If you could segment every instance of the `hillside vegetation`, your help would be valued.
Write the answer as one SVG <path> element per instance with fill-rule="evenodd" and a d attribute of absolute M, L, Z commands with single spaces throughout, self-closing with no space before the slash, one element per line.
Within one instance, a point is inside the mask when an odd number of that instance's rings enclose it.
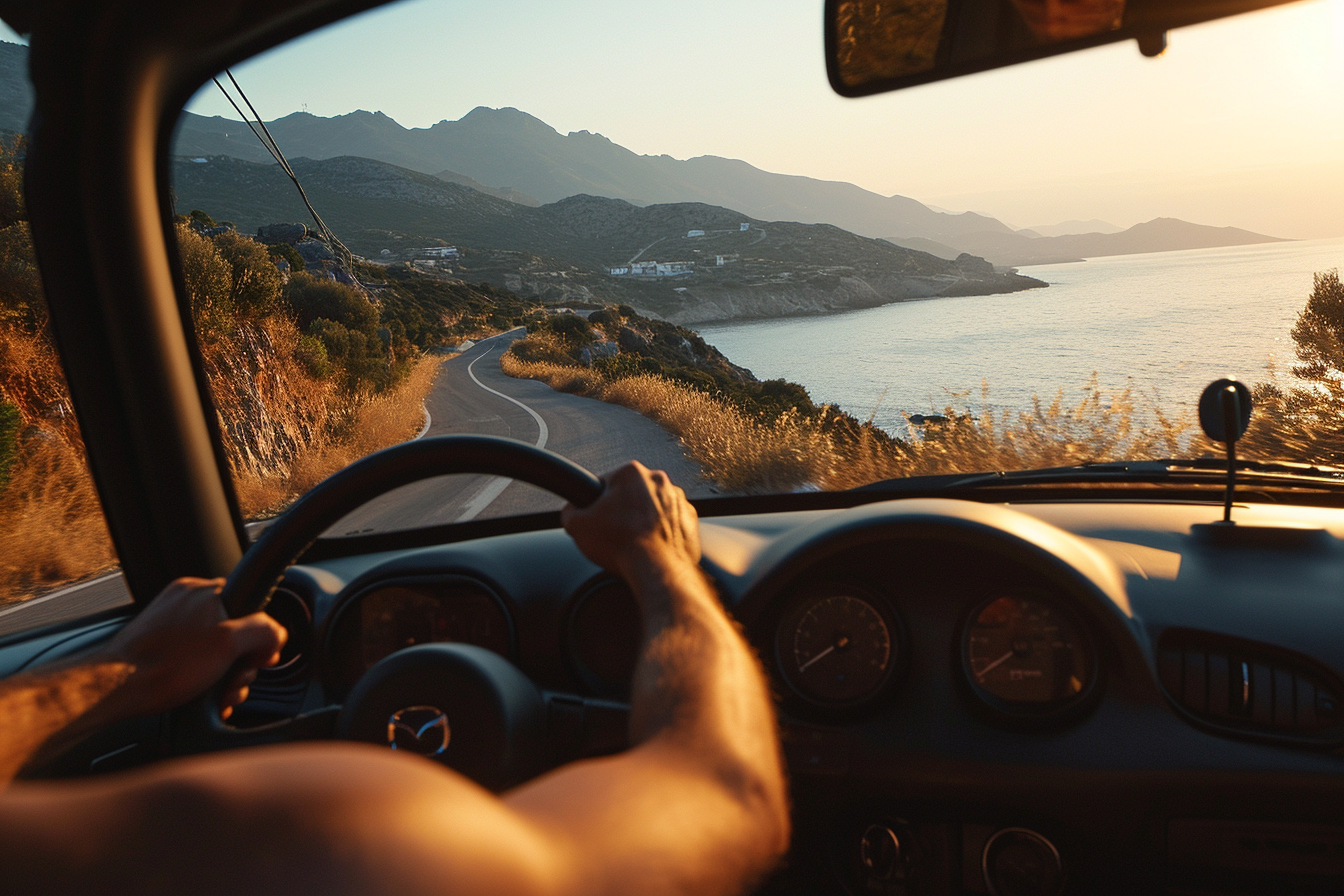
<path fill-rule="evenodd" d="M 462 250 L 454 272 L 474 282 L 484 281 L 552 304 L 624 304 L 681 323 L 835 312 L 933 296 L 1005 293 L 1046 286 L 1042 281 L 996 270 L 981 259 L 968 256 L 950 261 L 827 225 L 758 220 L 731 209 L 693 201 L 644 206 L 582 193 L 539 207 L 522 205 L 428 175 L 365 158 L 342 157 L 322 160 L 296 159 L 292 164 L 310 196 L 352 251 L 370 258 L 413 260 L 417 249 L 451 244 Z M 176 163 L 173 188 L 184 207 L 209 208 L 249 232 L 272 222 L 303 219 L 307 214 L 278 167 L 218 156 Z M 692 276 L 643 280 L 610 275 L 608 270 L 635 260 L 694 263 Z"/>
<path fill-rule="evenodd" d="M 413 435 L 423 422 L 422 405 L 441 359 L 429 351 L 463 336 L 495 332 L 521 321 L 534 307 L 496 290 L 427 278 L 407 268 L 362 267 L 365 279 L 381 278 L 378 288 L 367 292 L 313 273 L 282 274 L 274 260 L 282 253 L 226 228 L 215 228 L 209 215 L 199 211 L 178 220 L 176 233 L 193 322 L 243 512 L 251 517 L 277 509 L 330 473 L 365 454 Z M 0 602 L 24 597 L 45 586 L 85 576 L 116 563 L 61 369 L 48 329 L 45 303 L 21 196 L 23 145 L 18 139 L 0 148 Z"/>

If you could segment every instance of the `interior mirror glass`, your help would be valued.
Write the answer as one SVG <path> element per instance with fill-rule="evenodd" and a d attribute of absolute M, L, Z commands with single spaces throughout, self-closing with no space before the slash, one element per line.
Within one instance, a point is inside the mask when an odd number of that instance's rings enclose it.
<path fill-rule="evenodd" d="M 1164 34 L 1171 29 L 1283 3 L 1291 0 L 826 0 L 826 37 L 828 72 L 833 88 L 844 96 L 860 96 L 991 69 L 1125 39 L 1135 39 L 1144 55 L 1158 55 L 1165 47 Z"/>

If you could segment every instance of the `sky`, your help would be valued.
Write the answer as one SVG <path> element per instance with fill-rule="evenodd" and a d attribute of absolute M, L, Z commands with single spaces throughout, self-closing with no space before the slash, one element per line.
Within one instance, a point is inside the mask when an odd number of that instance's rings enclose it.
<path fill-rule="evenodd" d="M 1171 33 L 1165 56 L 1148 60 L 1128 43 L 860 100 L 841 99 L 827 85 L 822 47 L 821 0 L 691 0 L 674 5 L 595 0 L 565 2 L 404 0 L 240 64 L 233 72 L 267 120 L 300 110 L 331 117 L 358 109 L 383 112 L 410 128 L 459 118 L 478 105 L 522 108 L 562 132 L 595 131 L 638 153 L 739 158 L 769 171 L 851 182 L 878 193 L 907 195 L 944 210 L 976 210 L 1021 227 L 1097 217 L 1122 227 L 1163 216 L 1296 238 L 1344 236 L 1344 0 L 1312 0 Z M 210 85 L 189 107 L 205 115 L 234 113 Z"/>

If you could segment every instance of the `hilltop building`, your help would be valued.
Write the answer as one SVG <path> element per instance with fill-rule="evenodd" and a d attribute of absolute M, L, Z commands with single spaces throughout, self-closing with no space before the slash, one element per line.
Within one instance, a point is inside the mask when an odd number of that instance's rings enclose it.
<path fill-rule="evenodd" d="M 607 273 L 611 276 L 622 276 L 645 279 L 652 279 L 674 277 L 685 277 L 693 274 L 695 263 L 683 261 L 672 262 L 641 261 L 626 265 L 615 266 L 607 268 Z"/>

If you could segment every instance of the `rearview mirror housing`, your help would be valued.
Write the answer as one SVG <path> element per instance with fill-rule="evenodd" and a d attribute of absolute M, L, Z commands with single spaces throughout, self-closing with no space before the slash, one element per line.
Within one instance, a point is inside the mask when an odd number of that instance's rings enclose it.
<path fill-rule="evenodd" d="M 1172 29 L 1283 4 L 1294 0 L 825 0 L 825 47 L 828 77 L 834 90 L 845 97 L 857 97 L 895 90 L 1125 40 L 1136 40 L 1145 55 L 1159 55 L 1165 47 L 1165 33 Z"/>

